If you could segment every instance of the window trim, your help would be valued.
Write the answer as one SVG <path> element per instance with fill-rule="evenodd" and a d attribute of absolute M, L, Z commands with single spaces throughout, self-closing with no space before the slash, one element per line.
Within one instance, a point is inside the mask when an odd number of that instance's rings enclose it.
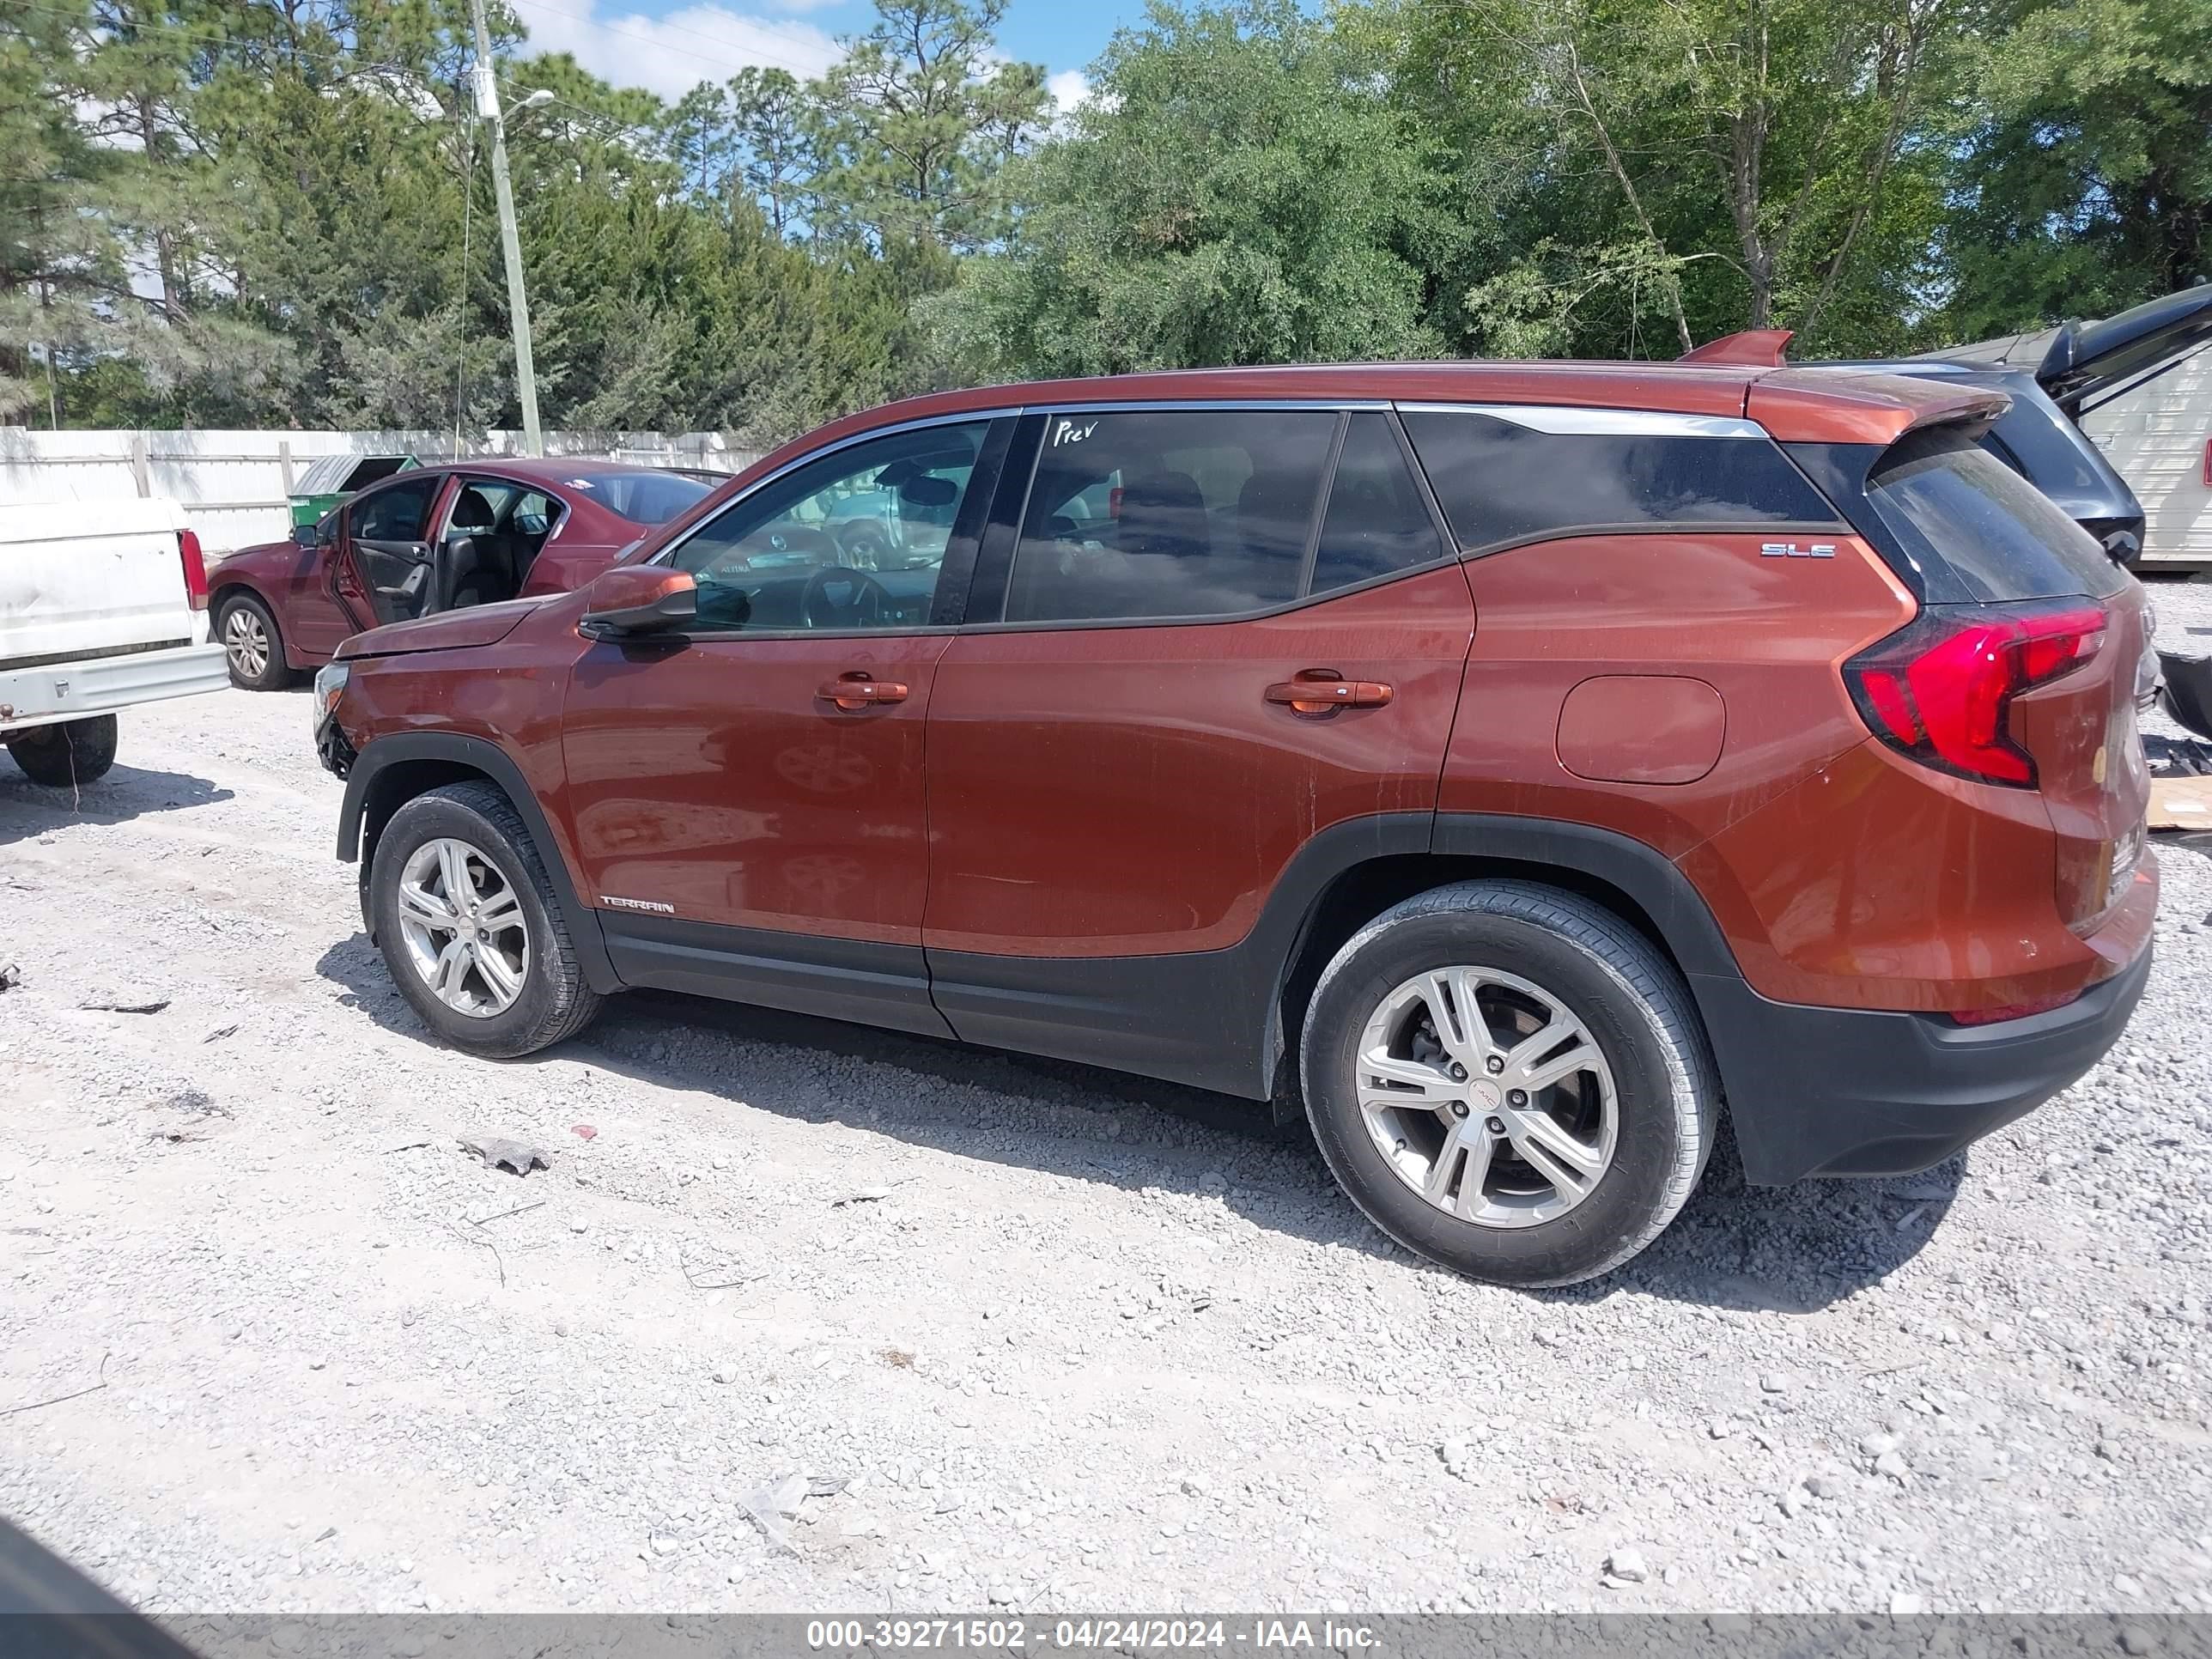
<path fill-rule="evenodd" d="M 669 566 L 680 549 L 720 517 L 799 469 L 864 442 L 931 427 L 989 422 L 994 428 L 979 456 L 978 474 L 995 446 L 999 467 L 967 563 L 966 586 L 957 610 L 948 603 L 948 585 L 942 575 L 930 623 L 899 635 L 1210 625 L 1243 623 L 1280 616 L 1436 568 L 1547 543 L 1595 537 L 1677 535 L 1733 537 L 1860 533 L 1839 512 L 1830 519 L 1759 522 L 1675 520 L 1561 526 L 1482 544 L 1459 542 L 1401 418 L 1401 411 L 1482 415 L 1561 435 L 1661 435 L 1765 441 L 1821 501 L 1829 498 L 1787 447 L 1749 419 L 1575 404 L 1501 404 L 1380 398 L 1230 397 L 1202 399 L 1074 398 L 1045 403 L 1014 400 L 896 422 L 847 434 L 787 460 L 640 562 Z M 1440 558 L 1344 586 L 1245 611 L 1155 617 L 1007 622 L 1004 617 L 1015 552 L 1042 454 L 1044 422 L 1055 413 L 1246 411 L 1334 411 L 1340 417 L 1329 458 L 1328 486 L 1315 512 L 1301 586 L 1308 586 L 1350 414 L 1368 411 L 1385 413 L 1438 536 Z M 668 644 L 699 640 L 883 637 L 884 630 L 700 630 L 657 635 Z M 1005 463 L 1022 464 L 1023 422 L 1037 422 L 1016 502 L 1006 495 L 1015 475 Z M 1009 538 L 1003 560 L 995 557 L 994 538 L 1003 532 Z M 1003 447 L 996 444 L 1000 422 L 1008 434 Z M 1010 525 L 1000 514 L 1005 507 L 1014 507 Z"/>
<path fill-rule="evenodd" d="M 1663 436 L 1747 440 L 1771 438 L 1763 427 L 1744 417 L 1692 415 L 1670 411 L 1572 404 L 1408 402 L 1397 402 L 1393 408 L 1404 412 L 1480 415 L 1547 435 L 1657 437 Z"/>

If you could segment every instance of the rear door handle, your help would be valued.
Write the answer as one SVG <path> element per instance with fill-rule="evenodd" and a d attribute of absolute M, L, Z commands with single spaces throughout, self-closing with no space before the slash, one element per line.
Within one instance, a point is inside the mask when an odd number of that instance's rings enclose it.
<path fill-rule="evenodd" d="M 1263 695 L 1267 702 L 1288 706 L 1294 714 L 1311 717 L 1327 717 L 1344 708 L 1373 708 L 1389 704 L 1395 693 L 1389 684 L 1346 679 L 1332 670 L 1303 671 L 1294 680 L 1269 685 Z"/>
<path fill-rule="evenodd" d="M 906 684 L 878 679 L 863 671 L 851 671 L 817 688 L 817 697 L 832 702 L 839 708 L 852 711 L 874 705 L 899 703 L 906 700 L 909 693 Z"/>

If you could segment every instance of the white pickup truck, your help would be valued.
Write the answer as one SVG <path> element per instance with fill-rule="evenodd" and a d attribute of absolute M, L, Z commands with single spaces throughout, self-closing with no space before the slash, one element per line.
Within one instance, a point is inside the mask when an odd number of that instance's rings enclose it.
<path fill-rule="evenodd" d="M 66 787 L 100 777 L 115 760 L 118 709 L 142 702 L 217 690 L 228 682 L 223 654 L 206 624 L 207 581 L 200 544 L 175 501 L 125 498 L 107 502 L 0 503 L 0 739 L 25 774 L 39 783 Z"/>

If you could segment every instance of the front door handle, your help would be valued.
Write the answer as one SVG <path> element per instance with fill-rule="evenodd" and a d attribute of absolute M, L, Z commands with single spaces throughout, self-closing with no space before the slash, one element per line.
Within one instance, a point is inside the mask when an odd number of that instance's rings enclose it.
<path fill-rule="evenodd" d="M 1389 704 L 1395 693 L 1391 685 L 1383 683 L 1351 680 L 1331 670 L 1310 670 L 1302 672 L 1294 680 L 1269 685 L 1263 695 L 1267 702 L 1288 706 L 1294 714 L 1310 717 L 1328 717 L 1342 708 L 1374 708 Z"/>
<path fill-rule="evenodd" d="M 819 687 L 817 697 L 834 703 L 838 708 L 851 711 L 875 705 L 902 702 L 909 694 L 906 684 L 879 679 L 862 671 L 851 671 Z"/>

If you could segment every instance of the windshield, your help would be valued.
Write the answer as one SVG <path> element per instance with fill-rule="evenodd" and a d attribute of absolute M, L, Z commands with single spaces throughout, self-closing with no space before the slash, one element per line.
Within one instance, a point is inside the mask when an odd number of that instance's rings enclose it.
<path fill-rule="evenodd" d="M 585 471 L 570 475 L 563 481 L 618 515 L 639 524 L 657 525 L 674 519 L 711 492 L 714 485 L 682 474 L 652 471 Z"/>
<path fill-rule="evenodd" d="M 1920 562 L 1948 564 L 1979 601 L 2002 601 L 2084 594 L 2106 597 L 2125 586 L 2127 578 L 2090 535 L 2027 481 L 1957 428 L 1935 428 L 1907 434 L 1890 449 L 1869 480 L 1868 496 L 1887 527 Z"/>

